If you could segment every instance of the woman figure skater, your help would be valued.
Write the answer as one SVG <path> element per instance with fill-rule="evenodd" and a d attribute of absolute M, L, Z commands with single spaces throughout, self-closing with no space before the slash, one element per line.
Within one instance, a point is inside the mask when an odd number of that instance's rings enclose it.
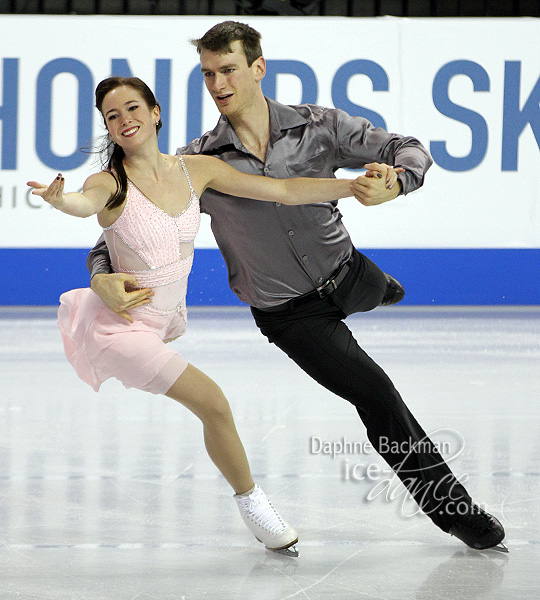
<path fill-rule="evenodd" d="M 28 182 L 33 191 L 54 207 L 70 215 L 84 217 L 96 214 L 105 236 L 115 271 L 134 274 L 139 286 L 153 289 L 154 294 L 148 304 L 130 310 L 130 322 L 110 310 L 90 288 L 78 289 L 62 294 L 58 317 L 66 355 L 80 377 L 97 391 L 105 379 L 116 376 L 125 386 L 165 395 L 184 405 L 202 421 L 205 445 L 210 457 L 233 489 L 242 518 L 255 537 L 269 549 L 296 556 L 297 531 L 281 518 L 259 486 L 254 483 L 244 448 L 238 435 L 229 404 L 219 386 L 165 343 L 185 333 L 187 312 L 185 302 L 188 275 L 193 262 L 193 243 L 200 223 L 199 198 L 206 187 L 237 196 L 287 204 L 323 202 L 351 196 L 352 180 L 298 178 L 282 180 L 243 174 L 216 158 L 201 155 L 180 157 L 163 154 L 158 149 L 157 136 L 161 125 L 159 104 L 149 87 L 138 78 L 111 77 L 100 82 L 96 89 L 96 106 L 101 113 L 110 138 L 107 168 L 90 176 L 84 184 L 82 193 L 64 193 L 64 179 L 60 173 L 49 186 L 33 181 Z"/>

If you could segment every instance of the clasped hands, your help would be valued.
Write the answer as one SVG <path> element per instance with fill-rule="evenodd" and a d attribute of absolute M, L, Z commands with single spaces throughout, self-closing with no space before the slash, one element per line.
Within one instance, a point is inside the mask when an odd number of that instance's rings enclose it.
<path fill-rule="evenodd" d="M 350 184 L 352 194 L 359 202 L 365 206 L 375 206 L 391 200 L 397 197 L 401 190 L 401 185 L 397 178 L 397 174 L 405 171 L 405 169 L 398 167 L 393 167 L 387 164 L 374 162 L 363 165 L 366 169 L 366 173 L 355 180 Z"/>

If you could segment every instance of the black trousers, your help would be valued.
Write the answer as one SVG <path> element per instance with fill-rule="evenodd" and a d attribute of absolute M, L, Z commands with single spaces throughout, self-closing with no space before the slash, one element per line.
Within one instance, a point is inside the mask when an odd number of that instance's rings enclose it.
<path fill-rule="evenodd" d="M 449 531 L 460 500 L 471 502 L 470 496 L 457 480 L 440 454 L 405 404 L 400 395 L 382 368 L 372 360 L 358 344 L 343 319 L 354 312 L 371 310 L 380 304 L 386 288 L 384 273 L 369 259 L 354 250 L 350 271 L 336 290 L 330 296 L 289 301 L 282 310 L 271 312 L 251 307 L 257 325 L 270 342 L 279 347 L 309 375 L 324 387 L 353 404 L 366 427 L 369 441 L 400 478 L 422 510 L 444 531 Z"/>

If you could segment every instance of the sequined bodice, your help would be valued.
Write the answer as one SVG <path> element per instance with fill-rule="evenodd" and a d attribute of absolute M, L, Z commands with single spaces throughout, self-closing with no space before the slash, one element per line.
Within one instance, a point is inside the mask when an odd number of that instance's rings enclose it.
<path fill-rule="evenodd" d="M 182 212 L 173 217 L 151 202 L 129 179 L 126 200 L 122 214 L 112 225 L 104 229 L 104 234 L 111 257 L 112 266 L 115 271 L 134 274 L 140 287 L 151 287 L 155 292 L 152 303 L 132 310 L 138 312 L 163 315 L 175 312 L 185 307 L 185 296 L 187 289 L 187 278 L 192 267 L 194 247 L 193 243 L 200 225 L 199 199 L 194 190 L 182 157 L 179 158 L 191 191 L 189 202 Z"/>

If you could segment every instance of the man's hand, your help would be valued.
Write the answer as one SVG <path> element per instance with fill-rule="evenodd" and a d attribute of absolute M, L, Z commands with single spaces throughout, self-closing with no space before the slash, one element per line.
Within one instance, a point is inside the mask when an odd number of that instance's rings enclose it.
<path fill-rule="evenodd" d="M 351 185 L 351 190 L 355 198 L 362 204 L 366 206 L 371 206 L 378 205 L 396 198 L 401 190 L 401 185 L 397 178 L 397 174 L 406 171 L 402 167 L 397 168 L 381 163 L 370 163 L 365 165 L 366 170 L 366 174 L 357 178 Z"/>
<path fill-rule="evenodd" d="M 135 276 L 129 274 L 119 273 L 113 273 L 109 274 L 97 274 L 92 277 L 91 284 L 91 288 L 101 299 L 106 305 L 110 309 L 133 324 L 133 319 L 127 310 L 147 304 L 151 302 L 151 298 L 154 294 L 151 288 L 145 288 L 139 289 Z"/>

